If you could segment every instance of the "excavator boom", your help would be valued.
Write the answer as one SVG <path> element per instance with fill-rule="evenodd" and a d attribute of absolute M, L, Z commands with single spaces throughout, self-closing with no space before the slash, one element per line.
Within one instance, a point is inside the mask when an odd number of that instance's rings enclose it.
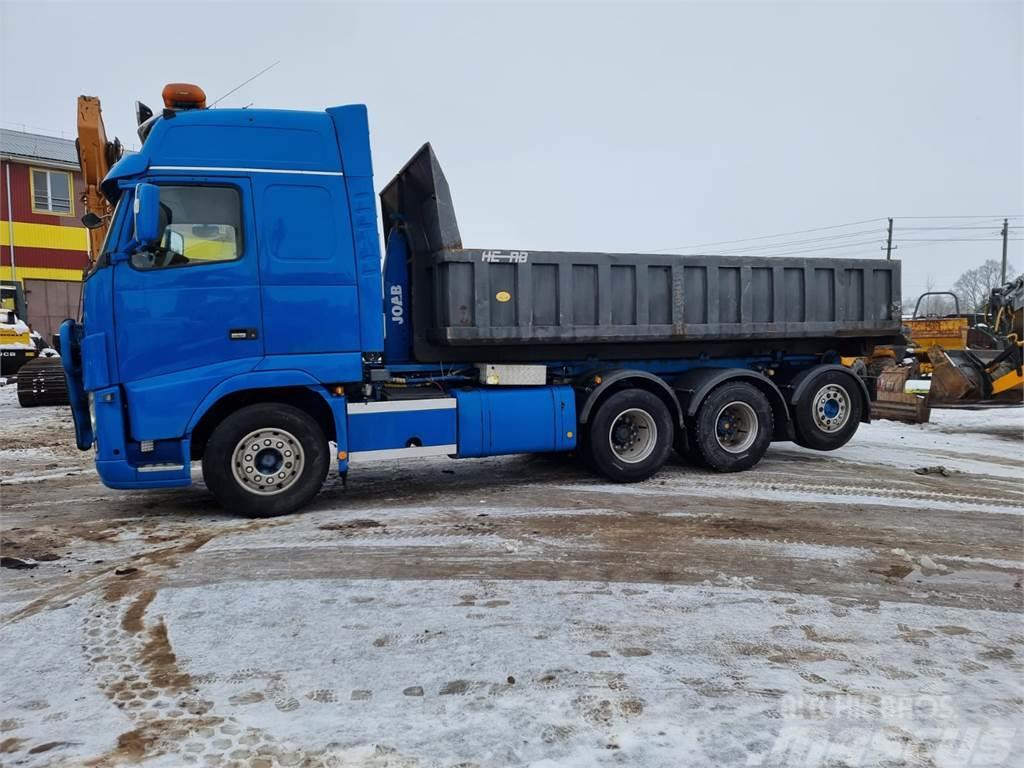
<path fill-rule="evenodd" d="M 111 142 L 107 139 L 99 98 L 85 95 L 77 97 L 77 127 L 78 137 L 76 145 L 85 186 L 83 201 L 87 212 L 94 214 L 103 222 L 90 230 L 90 255 L 93 262 L 98 257 L 109 225 L 111 208 L 100 190 L 100 185 L 112 166 L 120 157 L 123 151 L 118 139 Z"/>

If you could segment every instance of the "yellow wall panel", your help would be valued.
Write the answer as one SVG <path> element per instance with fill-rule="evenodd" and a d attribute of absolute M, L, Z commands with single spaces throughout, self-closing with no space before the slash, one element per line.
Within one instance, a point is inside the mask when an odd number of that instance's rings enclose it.
<path fill-rule="evenodd" d="M 76 227 L 20 222 L 14 222 L 14 247 L 33 247 L 63 250 L 88 251 L 88 231 L 83 227 Z M 10 229 L 7 221 L 0 220 L 0 245 L 5 246 L 10 245 Z"/>
<path fill-rule="evenodd" d="M 16 266 L 16 280 L 21 281 L 25 279 L 39 279 L 60 280 L 81 282 L 83 275 L 82 270 L 42 267 L 26 267 Z M 10 280 L 10 265 L 0 266 L 0 280 Z"/>

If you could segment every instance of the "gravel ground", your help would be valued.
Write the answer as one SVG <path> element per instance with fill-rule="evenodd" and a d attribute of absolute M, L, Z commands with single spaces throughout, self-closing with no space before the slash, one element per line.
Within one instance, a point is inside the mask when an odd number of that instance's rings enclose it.
<path fill-rule="evenodd" d="M 268 521 L 245 521 L 221 513 L 201 482 L 180 491 L 118 492 L 103 488 L 91 467 L 91 454 L 75 451 L 67 409 L 19 409 L 11 386 L 0 389 L 0 502 L 3 508 L 3 555 L 39 561 L 33 569 L 0 571 L 0 764 L 7 766 L 221 765 L 396 766 L 705 766 L 1020 765 L 1024 747 L 1024 599 L 1024 493 L 1020 481 L 1024 410 L 933 411 L 933 424 L 914 427 L 883 422 L 863 427 L 850 445 L 829 455 L 778 444 L 755 471 L 723 477 L 675 462 L 645 484 L 617 487 L 591 477 L 569 461 L 539 457 L 373 464 L 354 469 L 347 488 L 334 476 L 307 513 Z"/>

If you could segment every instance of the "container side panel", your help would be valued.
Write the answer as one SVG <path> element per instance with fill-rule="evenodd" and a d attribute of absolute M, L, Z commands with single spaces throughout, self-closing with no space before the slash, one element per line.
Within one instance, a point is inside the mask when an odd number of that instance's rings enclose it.
<path fill-rule="evenodd" d="M 653 325 L 670 325 L 672 321 L 672 278 L 671 267 L 665 266 L 650 266 L 648 270 L 648 301 L 649 323 Z"/>
<path fill-rule="evenodd" d="M 805 318 L 806 299 L 803 268 L 785 268 L 784 273 L 784 305 L 783 318 L 784 322 L 803 322 Z"/>
<path fill-rule="evenodd" d="M 516 310 L 517 302 L 512 300 L 518 293 L 516 264 L 493 264 L 488 271 L 490 279 L 490 287 L 488 299 L 490 303 L 491 325 L 499 327 L 511 327 L 517 324 Z"/>
<path fill-rule="evenodd" d="M 636 307 L 636 267 L 631 265 L 612 265 L 611 270 L 612 314 L 612 325 L 633 325 L 637 324 Z"/>
<path fill-rule="evenodd" d="M 585 265 L 577 264 L 572 266 L 573 314 L 574 325 L 585 326 L 594 326 L 598 324 L 598 306 L 599 302 L 598 289 L 598 269 L 596 265 Z"/>
<path fill-rule="evenodd" d="M 892 286 L 892 272 L 888 269 L 875 269 L 874 274 L 874 318 L 880 320 L 891 320 L 893 316 L 892 308 L 894 301 Z"/>
<path fill-rule="evenodd" d="M 835 270 L 826 268 L 815 268 L 812 273 L 812 290 L 814 299 L 811 305 L 813 312 L 810 318 L 813 321 L 823 321 L 830 322 L 835 320 Z"/>
<path fill-rule="evenodd" d="M 558 266 L 553 264 L 533 264 L 531 268 L 531 274 L 533 298 L 532 309 L 532 323 L 537 326 L 557 326 L 559 322 Z"/>
<path fill-rule="evenodd" d="M 773 302 L 773 273 L 771 268 L 752 268 L 751 273 L 751 285 L 750 290 L 752 295 L 751 318 L 752 322 L 769 323 L 774 321 Z"/>
<path fill-rule="evenodd" d="M 684 296 L 684 324 L 704 324 L 708 323 L 707 310 L 707 268 L 702 266 L 683 268 Z"/>
<path fill-rule="evenodd" d="M 858 354 L 868 341 L 899 336 L 899 263 L 873 260 L 728 256 L 507 251 L 453 248 L 425 255 L 413 253 L 411 283 L 415 356 L 418 361 L 514 361 L 574 359 L 593 356 L 620 359 L 710 352 L 704 344 L 743 344 L 765 351 L 805 349 L 847 350 L 842 354 Z"/>
<path fill-rule="evenodd" d="M 850 321 L 865 321 L 864 306 L 864 269 L 847 269 L 846 274 L 846 313 L 844 319 Z"/>
<path fill-rule="evenodd" d="M 741 319 L 740 286 L 740 268 L 722 267 L 718 269 L 718 287 L 719 291 L 718 318 L 718 323 L 739 323 Z"/>
<path fill-rule="evenodd" d="M 474 271 L 472 263 L 452 263 L 446 265 L 439 275 L 441 283 L 442 296 L 447 296 L 447 301 L 442 304 L 444 308 L 443 321 L 445 325 L 460 327 L 472 327 L 475 321 L 474 308 Z"/>

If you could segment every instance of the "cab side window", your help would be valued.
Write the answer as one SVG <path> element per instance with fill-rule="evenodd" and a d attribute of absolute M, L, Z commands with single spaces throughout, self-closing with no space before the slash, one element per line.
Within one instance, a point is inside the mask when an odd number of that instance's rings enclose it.
<path fill-rule="evenodd" d="M 139 269 L 156 269 L 196 265 L 237 260 L 242 254 L 241 199 L 238 189 L 231 187 L 185 186 L 160 186 L 160 196 L 162 232 L 158 247 L 137 252 L 132 257 L 132 265 Z"/>

